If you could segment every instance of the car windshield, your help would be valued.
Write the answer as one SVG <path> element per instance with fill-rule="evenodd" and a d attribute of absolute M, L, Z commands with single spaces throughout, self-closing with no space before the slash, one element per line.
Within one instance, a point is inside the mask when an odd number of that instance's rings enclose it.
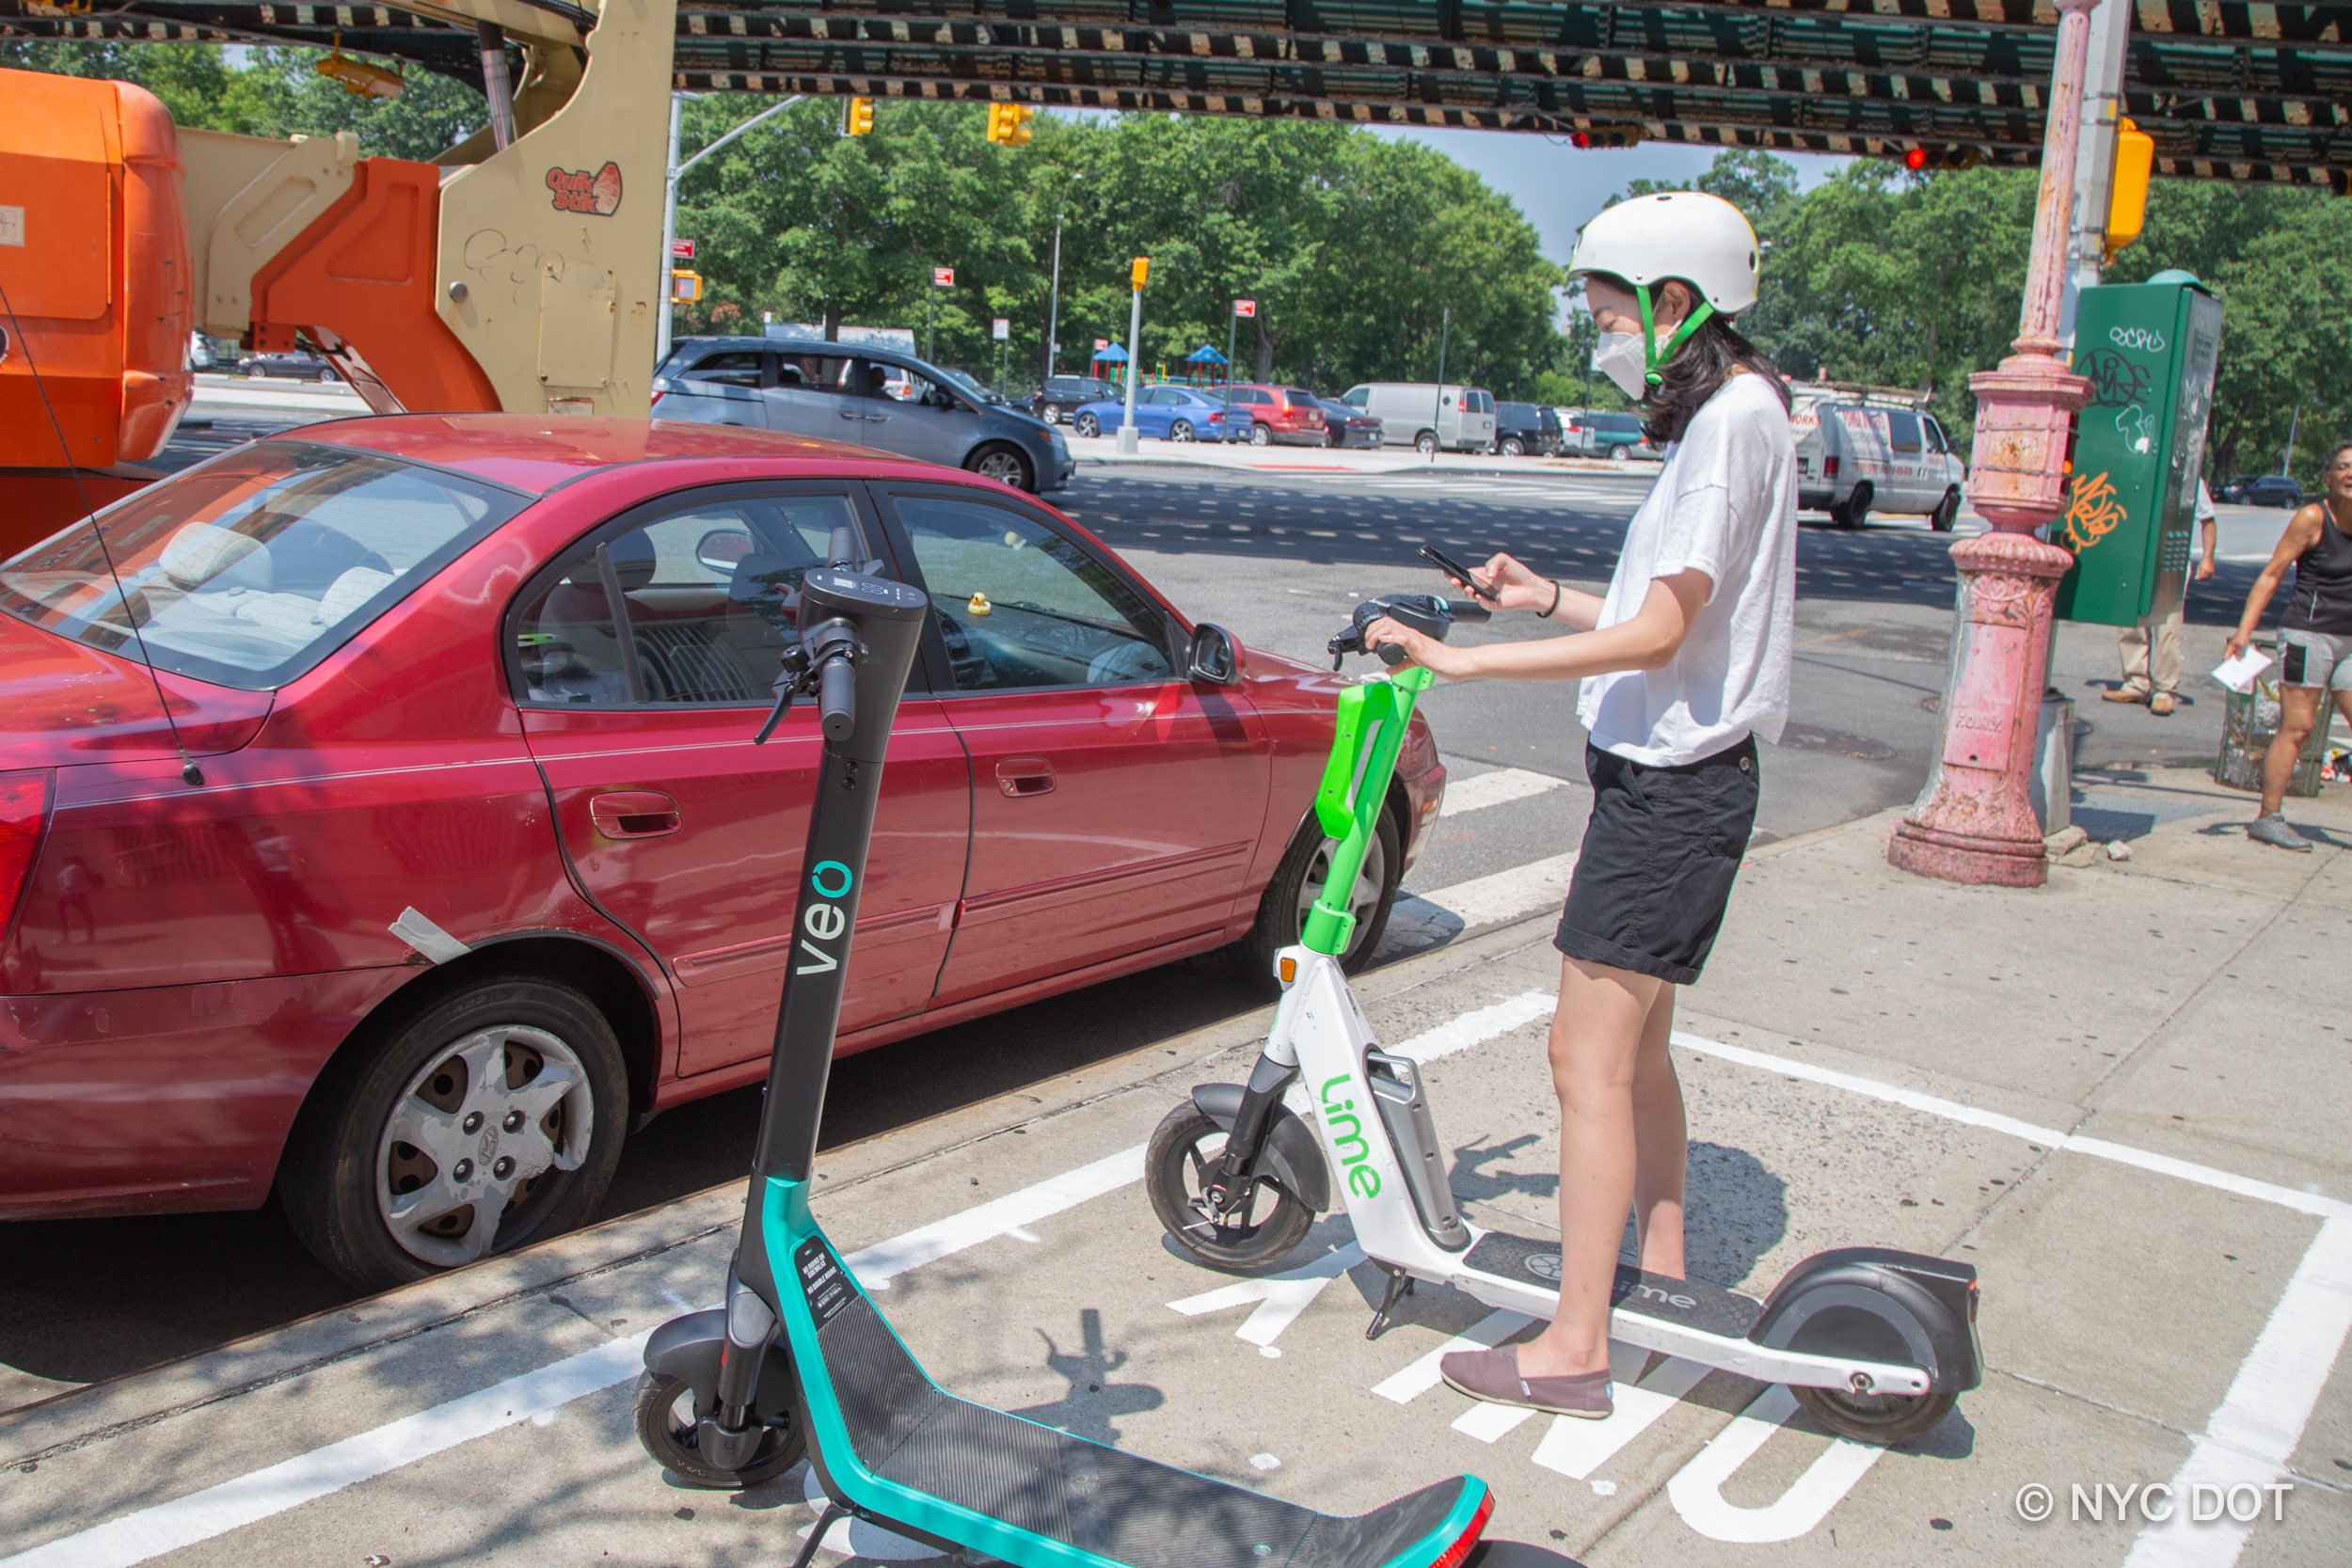
<path fill-rule="evenodd" d="M 309 671 L 447 562 L 519 512 L 532 498 L 482 481 L 371 452 L 292 440 L 258 442 L 141 491 L 0 565 L 0 610 L 88 646 L 137 659 L 141 645 L 156 666 L 198 679 L 251 690 L 275 689 Z"/>

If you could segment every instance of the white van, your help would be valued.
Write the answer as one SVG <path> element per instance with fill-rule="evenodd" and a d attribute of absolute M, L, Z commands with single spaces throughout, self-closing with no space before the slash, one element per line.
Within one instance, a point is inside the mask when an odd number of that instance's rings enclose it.
<path fill-rule="evenodd" d="M 1934 531 L 1950 531 L 1960 507 L 1966 468 L 1937 420 L 1924 411 L 1925 397 L 1899 389 L 1802 383 L 1792 386 L 1791 425 L 1797 457 L 1800 509 L 1827 511 L 1837 526 L 1858 530 L 1873 511 L 1927 515 Z"/>
<path fill-rule="evenodd" d="M 1432 384 L 1361 383 L 1347 391 L 1341 401 L 1383 421 L 1383 445 L 1408 445 L 1426 454 L 1439 449 L 1484 453 L 1491 448 L 1496 433 L 1495 403 L 1491 393 L 1480 388 Z"/>

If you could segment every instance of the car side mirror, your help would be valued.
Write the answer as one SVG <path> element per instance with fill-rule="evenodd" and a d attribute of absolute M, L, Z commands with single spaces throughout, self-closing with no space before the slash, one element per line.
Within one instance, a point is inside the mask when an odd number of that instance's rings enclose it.
<path fill-rule="evenodd" d="M 1187 673 L 1190 680 L 1219 686 L 1238 684 L 1242 658 L 1240 645 L 1231 633 L 1214 624 L 1202 623 L 1197 626 L 1192 637 L 1187 660 Z"/>

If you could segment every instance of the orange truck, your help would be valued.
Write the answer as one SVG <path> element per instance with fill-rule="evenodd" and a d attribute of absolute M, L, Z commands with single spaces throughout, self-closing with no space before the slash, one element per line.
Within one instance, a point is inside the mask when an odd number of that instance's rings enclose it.
<path fill-rule="evenodd" d="M 523 67 L 510 94 L 501 64 L 492 126 L 428 163 L 363 156 L 354 135 L 280 140 L 177 127 L 158 99 L 132 84 L 0 70 L 0 561 L 155 477 L 137 466 L 162 449 L 197 393 L 187 348 L 197 331 L 269 352 L 310 341 L 376 412 L 494 410 L 641 417 L 649 407 L 656 324 L 667 267 L 660 252 L 675 0 L 640 0 L 590 25 L 517 0 L 437 0 L 433 13 L 478 24 L 485 39 L 519 46 Z"/>

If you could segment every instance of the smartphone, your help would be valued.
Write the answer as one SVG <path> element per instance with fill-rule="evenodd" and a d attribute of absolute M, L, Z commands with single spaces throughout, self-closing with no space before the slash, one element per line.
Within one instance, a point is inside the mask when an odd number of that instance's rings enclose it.
<path fill-rule="evenodd" d="M 1465 584 L 1475 595 L 1499 603 L 1499 595 L 1476 578 L 1470 569 L 1433 546 L 1423 546 L 1420 551 L 1421 555 L 1454 579 Z"/>

